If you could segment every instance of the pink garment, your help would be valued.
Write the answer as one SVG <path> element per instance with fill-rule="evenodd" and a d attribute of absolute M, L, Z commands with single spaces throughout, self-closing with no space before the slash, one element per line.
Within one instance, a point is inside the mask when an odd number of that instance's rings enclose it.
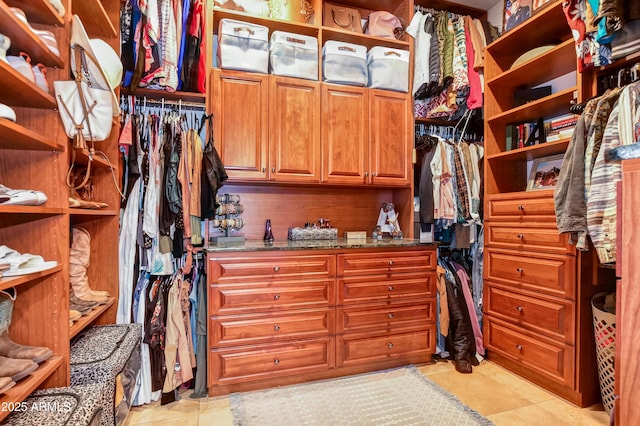
<path fill-rule="evenodd" d="M 463 267 L 454 263 L 457 275 L 460 279 L 463 292 L 469 313 L 476 344 L 476 352 L 484 357 L 485 351 L 483 344 L 483 335 L 478 320 L 469 286 L 469 277 Z"/>
<path fill-rule="evenodd" d="M 468 77 L 470 89 L 469 95 L 467 99 L 467 107 L 471 110 L 483 107 L 482 85 L 480 77 L 475 68 L 475 53 L 468 24 L 468 21 L 465 21 L 465 38 L 467 51 L 468 65 Z"/>

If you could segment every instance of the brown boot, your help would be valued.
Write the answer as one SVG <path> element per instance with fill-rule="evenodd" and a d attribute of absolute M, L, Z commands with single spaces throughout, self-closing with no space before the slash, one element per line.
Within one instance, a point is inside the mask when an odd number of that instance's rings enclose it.
<path fill-rule="evenodd" d="M 70 263 L 69 267 L 70 281 L 74 294 L 80 299 L 87 301 L 93 301 L 102 304 L 107 303 L 110 295 L 108 291 L 101 291 L 93 290 L 89 285 L 89 281 L 87 273 L 87 268 L 89 267 L 90 253 L 90 234 L 86 229 L 79 227 L 72 228 L 72 243 L 69 256 Z"/>
<path fill-rule="evenodd" d="M 15 288 L 11 288 L 0 291 L 0 356 L 22 360 L 29 360 L 36 363 L 42 362 L 51 357 L 53 353 L 49 348 L 45 347 L 27 346 L 16 343 L 11 340 L 9 336 L 9 328 L 11 323 L 13 306 L 16 296 L 16 292 Z M 0 374 L 0 377 L 7 376 L 6 374 Z"/>
<path fill-rule="evenodd" d="M 38 364 L 28 359 L 16 359 L 0 356 L 0 377 L 10 377 L 15 382 L 16 382 L 25 377 L 38 368 Z"/>
<path fill-rule="evenodd" d="M 12 377 L 0 377 L 0 394 L 4 394 L 7 390 L 11 388 L 16 384 L 11 378 Z"/>

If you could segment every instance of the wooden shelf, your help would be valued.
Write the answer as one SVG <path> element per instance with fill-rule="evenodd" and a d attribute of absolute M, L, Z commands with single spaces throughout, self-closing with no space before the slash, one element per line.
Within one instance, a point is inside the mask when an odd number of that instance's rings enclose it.
<path fill-rule="evenodd" d="M 501 90 L 514 88 L 520 86 L 532 87 L 540 83 L 545 82 L 569 73 L 576 70 L 575 44 L 571 38 L 558 45 L 553 49 L 505 72 L 487 81 L 487 84 L 491 87 L 497 87 Z"/>
<path fill-rule="evenodd" d="M 2 215 L 2 219 L 0 221 L 0 229 L 2 228 L 39 220 L 64 213 L 64 208 L 46 207 L 46 202 L 44 206 L 28 206 L 6 205 L 0 205 L 0 215 Z"/>
<path fill-rule="evenodd" d="M 10 106 L 17 106 L 39 108 L 54 109 L 57 105 L 54 97 L 40 88 L 34 83 L 12 68 L 8 63 L 0 60 L 0 74 L 2 77 L 0 80 L 0 102 L 4 103 Z M 2 4 L 0 1 L 0 15 L 1 17 Z M 0 29 L 2 24 L 0 22 Z"/>
<path fill-rule="evenodd" d="M 445 119 L 439 118 L 433 118 L 415 117 L 415 124 L 435 125 L 438 126 L 454 126 L 459 123 L 456 121 L 450 121 Z"/>
<path fill-rule="evenodd" d="M 116 298 L 112 296 L 106 304 L 96 306 L 87 314 L 82 316 L 79 320 L 75 321 L 70 328 L 70 338 L 74 337 L 83 330 L 94 322 L 103 313 L 115 303 Z"/>
<path fill-rule="evenodd" d="M 180 100 L 189 102 L 202 103 L 204 107 L 206 100 L 206 96 L 204 93 L 194 92 L 188 92 L 180 91 L 170 92 L 163 90 L 158 90 L 142 88 L 138 88 L 134 91 L 129 90 L 131 88 L 121 87 L 120 95 L 132 95 L 138 97 L 146 97 L 150 99 Z"/>
<path fill-rule="evenodd" d="M 318 37 L 320 28 L 319 24 L 310 24 L 285 20 L 268 18 L 256 16 L 243 12 L 214 7 L 213 28 L 214 35 L 218 33 L 220 19 L 230 19 L 248 22 L 268 27 L 269 29 L 269 36 L 275 30 L 295 33 L 314 37 Z M 320 11 L 315 11 L 315 18 L 320 17 Z"/>
<path fill-rule="evenodd" d="M 322 37 L 323 41 L 332 40 L 360 45 L 367 47 L 367 49 L 377 46 L 383 46 L 403 50 L 409 50 L 410 46 L 410 42 L 388 38 L 379 37 L 363 34 L 337 28 L 327 27 L 322 27 Z"/>
<path fill-rule="evenodd" d="M 3 33 L 11 39 L 11 46 L 7 53 L 15 55 L 22 51 L 27 52 L 31 59 L 32 64 L 41 63 L 48 67 L 52 67 L 65 68 L 61 58 L 55 55 L 39 37 L 25 24 L 16 17 L 11 11 L 8 5 L 0 1 L 0 27 Z M 63 44 L 59 43 L 60 47 Z"/>
<path fill-rule="evenodd" d="M 508 123 L 517 123 L 530 121 L 534 121 L 541 117 L 553 117 L 559 115 L 568 113 L 573 101 L 577 98 L 577 87 L 575 86 L 537 100 L 517 107 L 491 117 L 486 118 L 490 126 L 499 125 L 505 125 Z"/>
<path fill-rule="evenodd" d="M 64 151 L 64 146 L 42 135 L 4 118 L 0 118 L 0 149 L 42 150 L 43 151 Z"/>
<path fill-rule="evenodd" d="M 0 398 L 0 403 L 4 406 L 8 403 L 14 402 L 18 403 L 24 400 L 34 391 L 50 376 L 63 364 L 64 359 L 60 356 L 54 356 L 40 364 L 38 369 L 25 378 L 19 381 L 16 385 L 5 392 Z M 7 417 L 12 411 L 5 409 L 0 411 L 0 421 Z"/>
<path fill-rule="evenodd" d="M 94 216 L 98 217 L 98 216 L 102 217 L 107 216 L 116 216 L 119 214 L 117 210 L 107 208 L 103 209 L 89 209 L 73 208 L 69 208 L 69 214 L 77 216 Z"/>
<path fill-rule="evenodd" d="M 115 172 L 117 169 L 117 163 L 107 161 L 104 157 L 98 154 L 94 154 L 92 157 L 93 164 L 98 166 L 108 168 L 112 168 Z M 75 164 L 83 165 L 86 166 L 89 161 L 90 154 L 88 150 L 76 150 Z"/>
<path fill-rule="evenodd" d="M 49 1 L 45 0 L 32 0 L 28 1 L 18 0 L 4 0 L 7 5 L 11 7 L 17 7 L 23 10 L 27 16 L 29 22 L 32 22 L 57 26 L 62 27 L 64 26 L 64 20 L 53 7 Z"/>
<path fill-rule="evenodd" d="M 110 19 L 100 0 L 81 0 L 81 1 L 72 1 L 72 12 L 79 16 L 88 34 L 91 36 L 114 38 L 118 36 L 118 31 Z"/>
<path fill-rule="evenodd" d="M 53 268 L 47 270 L 29 274 L 19 276 L 11 277 L 6 277 L 0 278 L 0 290 L 18 286 L 23 284 L 28 283 L 37 279 L 51 275 L 62 270 L 62 266 L 63 265 L 59 264 Z"/>
<path fill-rule="evenodd" d="M 524 160 L 529 161 L 533 159 L 556 154 L 564 153 L 569 145 L 570 139 L 565 139 L 557 141 L 545 143 L 499 153 L 487 156 L 487 161 L 506 161 L 508 162 Z"/>

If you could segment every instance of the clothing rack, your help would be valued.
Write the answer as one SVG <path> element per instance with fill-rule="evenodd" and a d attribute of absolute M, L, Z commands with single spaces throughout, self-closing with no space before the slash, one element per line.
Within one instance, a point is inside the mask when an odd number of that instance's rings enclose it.
<path fill-rule="evenodd" d="M 414 12 L 419 12 L 425 14 L 429 14 L 433 15 L 441 13 L 448 13 L 450 14 L 452 18 L 456 18 L 456 19 L 464 15 L 447 11 L 445 10 L 437 10 L 433 8 L 419 5 L 414 5 Z"/>
<path fill-rule="evenodd" d="M 626 85 L 640 80 L 640 62 L 633 63 L 634 64 L 617 69 L 602 75 L 598 76 L 598 93 L 603 93 L 607 90 L 617 87 L 620 88 Z"/>

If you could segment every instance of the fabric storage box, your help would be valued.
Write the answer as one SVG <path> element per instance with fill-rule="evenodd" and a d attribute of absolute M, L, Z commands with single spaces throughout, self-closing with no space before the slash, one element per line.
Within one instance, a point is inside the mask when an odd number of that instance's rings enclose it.
<path fill-rule="evenodd" d="M 70 381 L 72 386 L 76 386 L 99 382 L 103 382 L 107 387 L 103 400 L 103 412 L 102 425 L 114 425 L 123 423 L 130 409 L 141 361 L 140 352 L 140 343 L 142 336 L 142 324 L 123 324 L 121 325 L 109 325 L 93 326 L 80 333 L 72 343 L 70 353 Z"/>
<path fill-rule="evenodd" d="M 102 400 L 106 391 L 106 383 L 94 383 L 85 385 L 37 390 L 23 401 L 16 403 L 16 409 L 0 424 L 15 426 L 51 425 L 98 426 L 102 423 L 103 412 Z"/>
<path fill-rule="evenodd" d="M 329 40 L 324 45 L 322 54 L 323 58 L 323 80 L 327 82 L 341 84 L 359 86 L 366 86 L 368 82 L 366 56 L 367 51 L 365 46 Z"/>
<path fill-rule="evenodd" d="M 271 36 L 270 41 L 270 72 L 275 75 L 300 78 L 314 80 L 318 80 L 318 43 L 317 38 L 313 37 L 279 31 L 274 31 Z"/>
<path fill-rule="evenodd" d="M 221 19 L 219 23 L 218 36 L 218 46 L 217 55 L 220 68 L 264 73 L 268 73 L 269 54 L 268 37 L 268 29 L 267 27 L 246 22 L 227 19 Z"/>
<path fill-rule="evenodd" d="M 409 68 L 409 51 L 376 46 L 370 49 L 367 55 L 368 77 L 368 87 L 404 92 L 408 92 Z"/>

